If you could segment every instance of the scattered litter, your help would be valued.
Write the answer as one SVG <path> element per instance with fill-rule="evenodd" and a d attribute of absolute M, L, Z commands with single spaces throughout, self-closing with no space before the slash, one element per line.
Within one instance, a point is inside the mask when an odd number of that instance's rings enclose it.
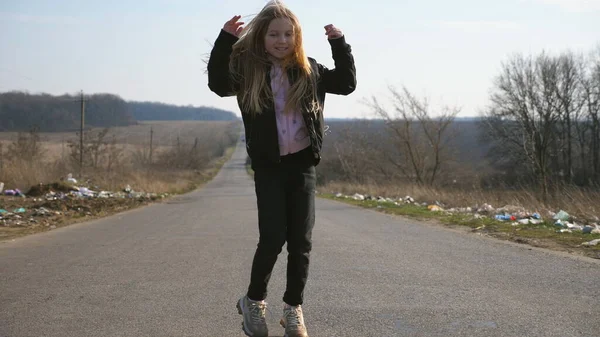
<path fill-rule="evenodd" d="M 572 229 L 570 230 L 582 231 L 584 227 L 580 225 L 575 223 L 571 223 L 567 222 L 566 224 L 567 228 Z"/>
<path fill-rule="evenodd" d="M 7 196 L 24 196 L 24 194 L 18 189 L 9 189 L 2 192 Z"/>
<path fill-rule="evenodd" d="M 433 212 L 438 212 L 443 211 L 443 208 L 439 207 L 441 206 L 435 205 L 432 205 L 428 206 L 428 209 Z"/>
<path fill-rule="evenodd" d="M 353 199 L 356 200 L 362 201 L 366 199 L 365 198 L 363 195 L 356 193 L 355 195 L 354 193 Z"/>
<path fill-rule="evenodd" d="M 375 200 L 380 203 L 387 202 L 399 206 L 403 204 L 411 204 L 425 208 L 432 212 L 461 213 L 470 214 L 476 219 L 482 219 L 487 217 L 487 215 L 499 221 L 510 222 L 512 226 L 529 225 L 543 225 L 545 222 L 540 212 L 530 212 L 521 206 L 511 205 L 506 205 L 500 208 L 496 209 L 491 205 L 486 203 L 480 206 L 470 207 L 457 207 L 447 209 L 441 202 L 437 201 L 430 204 L 426 202 L 417 202 L 415 199 L 408 195 L 403 198 L 392 199 L 381 196 L 376 197 L 356 193 L 352 196 L 345 195 L 341 193 L 336 193 L 336 198 L 349 198 L 360 201 L 369 200 Z M 590 217 L 587 222 L 570 215 L 564 209 L 556 213 L 549 211 L 543 211 L 548 217 L 553 219 L 558 232 L 565 233 L 581 232 L 585 234 L 600 234 L 600 226 L 596 223 L 589 223 Z M 591 220 L 598 222 L 600 221 L 596 215 Z M 97 197 L 103 196 L 104 192 L 100 192 Z M 129 186 L 124 190 L 130 190 Z"/>
<path fill-rule="evenodd" d="M 72 173 L 69 173 L 67 177 L 66 181 L 74 184 L 77 184 L 77 180 L 74 178 L 73 177 Z"/>
<path fill-rule="evenodd" d="M 490 205 L 486 203 L 476 211 L 479 213 L 490 213 L 494 212 L 495 209 Z"/>
<path fill-rule="evenodd" d="M 570 215 L 566 212 L 562 210 L 559 211 L 559 212 L 554 215 L 553 219 L 556 220 L 567 221 L 570 219 Z"/>
<path fill-rule="evenodd" d="M 0 226 L 7 227 L 29 226 L 34 227 L 41 226 L 50 227 L 49 223 L 62 221 L 64 217 L 69 217 L 74 214 L 81 214 L 92 215 L 105 209 L 122 208 L 120 199 L 128 199 L 127 205 L 133 205 L 138 202 L 165 198 L 168 194 L 159 194 L 134 191 L 130 185 L 126 187 L 127 192 L 96 191 L 97 187 L 92 188 L 83 186 L 78 186 L 64 183 L 67 178 L 62 181 L 48 184 L 38 184 L 31 187 L 26 196 L 19 189 L 12 189 L 0 191 L 0 196 L 9 196 L 6 200 L 0 200 L 1 207 L 0 212 Z M 23 200 L 14 199 L 13 196 L 21 196 Z"/>
<path fill-rule="evenodd" d="M 514 216 L 509 214 L 499 214 L 495 216 L 495 219 L 501 221 L 514 221 L 518 219 Z"/>
<path fill-rule="evenodd" d="M 41 216 L 50 215 L 52 212 L 49 210 L 43 207 L 39 208 L 34 210 L 34 214 L 37 215 Z"/>
<path fill-rule="evenodd" d="M 584 246 L 595 246 L 599 244 L 600 243 L 600 239 L 596 239 L 591 241 L 583 243 L 581 244 Z"/>

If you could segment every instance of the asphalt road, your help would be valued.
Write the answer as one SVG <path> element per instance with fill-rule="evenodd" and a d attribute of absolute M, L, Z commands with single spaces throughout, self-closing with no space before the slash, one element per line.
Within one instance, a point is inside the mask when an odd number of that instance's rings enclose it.
<path fill-rule="evenodd" d="M 254 185 L 244 169 L 245 148 L 241 145 L 215 179 L 200 190 L 169 200 L 107 218 L 74 225 L 0 244 L 0 337 L 165 336 L 242 336 L 241 319 L 235 308 L 236 301 L 246 290 L 252 258 L 258 237 Z M 318 198 L 311 270 L 305 296 L 305 319 L 311 337 L 350 336 L 536 336 L 544 337 L 600 336 L 600 264 L 594 260 L 574 257 L 467 234 Z M 270 313 L 268 319 L 272 336 L 283 336 L 283 330 L 278 324 L 285 281 L 285 249 L 277 263 L 269 290 Z"/>

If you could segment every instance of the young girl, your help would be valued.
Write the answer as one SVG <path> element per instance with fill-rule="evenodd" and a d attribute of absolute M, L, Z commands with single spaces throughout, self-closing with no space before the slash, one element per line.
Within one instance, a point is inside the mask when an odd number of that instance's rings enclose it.
<path fill-rule="evenodd" d="M 283 317 L 280 322 L 287 337 L 308 337 L 301 308 L 308 272 L 310 252 L 312 247 L 311 235 L 315 219 L 315 189 L 316 177 L 315 166 L 319 163 L 324 131 L 323 108 L 326 93 L 348 95 L 354 91 L 356 84 L 354 59 L 341 31 L 332 25 L 325 26 L 325 33 L 331 46 L 336 69 L 328 69 L 305 55 L 302 42 L 302 33 L 297 17 L 279 1 L 268 3 L 254 19 L 244 28 L 239 15 L 226 22 L 215 43 L 208 62 L 208 87 L 220 97 L 236 95 L 244 123 L 246 146 L 254 173 L 258 213 L 259 240 L 252 264 L 250 282 L 247 292 L 237 303 L 238 312 L 243 316 L 243 330 L 249 336 L 269 336 L 265 319 L 267 286 L 278 256 L 286 242 L 288 253 L 286 290 L 283 299 L 284 303 Z"/>

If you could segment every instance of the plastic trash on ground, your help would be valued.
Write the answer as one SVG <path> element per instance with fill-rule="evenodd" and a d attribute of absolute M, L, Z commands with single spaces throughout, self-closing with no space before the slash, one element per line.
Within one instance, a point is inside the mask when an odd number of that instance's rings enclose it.
<path fill-rule="evenodd" d="M 478 213 L 482 213 L 485 212 L 490 213 L 494 212 L 495 208 L 490 205 L 486 203 L 476 211 L 478 211 Z"/>
<path fill-rule="evenodd" d="M 363 195 L 356 193 L 352 198 L 355 200 L 359 200 L 361 201 L 365 200 L 365 197 Z"/>
<path fill-rule="evenodd" d="M 77 182 L 77 181 L 74 177 L 73 179 L 73 175 L 70 173 L 69 173 L 66 180 L 68 182 L 76 184 Z"/>
<path fill-rule="evenodd" d="M 515 216 L 508 214 L 499 214 L 495 216 L 495 219 L 501 221 L 515 221 L 517 220 Z"/>
<path fill-rule="evenodd" d="M 566 212 L 562 210 L 559 211 L 559 212 L 554 215 L 553 219 L 556 220 L 567 221 L 570 219 L 570 215 Z"/>
<path fill-rule="evenodd" d="M 583 243 L 581 244 L 584 246 L 595 246 L 599 244 L 600 243 L 600 239 L 596 239 L 591 241 Z"/>

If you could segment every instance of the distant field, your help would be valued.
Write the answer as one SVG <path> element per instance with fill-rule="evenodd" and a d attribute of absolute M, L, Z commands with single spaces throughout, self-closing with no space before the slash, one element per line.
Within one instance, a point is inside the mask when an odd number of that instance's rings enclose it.
<path fill-rule="evenodd" d="M 231 121 L 141 121 L 138 125 L 126 127 L 118 127 L 110 128 L 110 140 L 114 134 L 117 138 L 117 142 L 121 144 L 142 145 L 149 144 L 151 127 L 154 132 L 153 139 L 153 143 L 158 146 L 167 146 L 176 145 L 178 136 L 181 142 L 193 142 L 195 138 L 205 134 L 209 134 L 218 130 L 223 130 L 223 126 L 228 125 Z M 62 143 L 71 140 L 78 140 L 78 135 L 74 132 L 49 133 L 40 133 L 41 141 L 47 143 Z M 13 141 L 17 137 L 17 132 L 0 132 L 0 141 L 5 143 Z M 101 130 L 101 128 L 96 128 L 91 131 L 96 131 Z"/>
<path fill-rule="evenodd" d="M 218 138 L 218 133 L 226 130 L 226 126 L 232 122 L 228 121 L 144 121 L 135 126 L 123 127 L 117 127 L 111 128 L 105 139 L 111 142 L 113 135 L 116 136 L 117 143 L 124 148 L 126 153 L 133 151 L 141 147 L 149 147 L 150 141 L 150 131 L 153 130 L 153 147 L 157 152 L 176 145 L 178 137 L 181 144 L 189 145 L 194 143 L 196 136 L 200 139 L 214 138 Z M 79 142 L 78 134 L 71 132 L 64 132 L 56 133 L 46 132 L 40 134 L 41 142 L 44 149 L 44 160 L 50 160 L 61 158 L 65 158 L 69 154 L 68 142 L 71 141 Z M 9 144 L 15 140 L 17 136 L 17 132 L 0 132 L 0 143 L 4 144 L 5 150 Z M 103 128 L 96 128 L 85 132 L 98 132 Z"/>
<path fill-rule="evenodd" d="M 198 170 L 204 170 L 211 161 L 222 156 L 228 147 L 234 146 L 238 138 L 236 122 L 226 121 L 146 121 L 134 126 L 110 128 L 102 142 L 110 144 L 115 136 L 117 145 L 114 152 L 110 152 L 106 146 L 98 157 L 97 166 L 91 167 L 90 161 L 82 172 L 96 181 L 103 182 L 110 188 L 126 182 L 133 182 L 142 189 L 154 191 L 168 191 L 185 189 L 189 182 L 197 180 L 194 176 Z M 75 132 L 52 133 L 40 133 L 41 156 L 37 156 L 35 162 L 9 162 L 0 157 L 0 180 L 11 186 L 26 189 L 36 183 L 54 181 L 71 173 L 79 172 L 77 161 L 72 160 L 72 150 L 69 146 L 69 142 L 74 142 L 78 147 L 79 139 Z M 5 155 L 9 147 L 17 138 L 17 132 L 0 132 L 0 141 Z M 153 129 L 153 153 L 152 166 L 148 166 L 150 147 L 150 129 Z M 109 159 L 109 153 L 121 153 L 116 161 Z M 101 128 L 86 131 L 88 135 L 97 135 Z M 168 172 L 167 176 L 162 177 L 164 172 Z"/>

